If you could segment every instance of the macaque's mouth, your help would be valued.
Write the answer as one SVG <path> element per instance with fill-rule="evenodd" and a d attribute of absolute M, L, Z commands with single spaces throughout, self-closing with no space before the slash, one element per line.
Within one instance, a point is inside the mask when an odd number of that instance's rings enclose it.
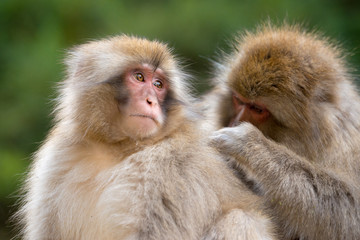
<path fill-rule="evenodd" d="M 153 117 L 148 115 L 140 114 L 130 114 L 130 117 L 137 117 L 148 118 L 152 120 L 156 123 L 158 123 L 158 121 Z"/>

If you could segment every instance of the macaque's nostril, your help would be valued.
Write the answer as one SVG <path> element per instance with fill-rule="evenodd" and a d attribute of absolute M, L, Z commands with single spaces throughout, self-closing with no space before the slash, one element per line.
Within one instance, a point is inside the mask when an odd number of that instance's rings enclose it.
<path fill-rule="evenodd" d="M 148 99 L 146 99 L 147 103 L 151 105 L 152 103 L 152 101 Z"/>

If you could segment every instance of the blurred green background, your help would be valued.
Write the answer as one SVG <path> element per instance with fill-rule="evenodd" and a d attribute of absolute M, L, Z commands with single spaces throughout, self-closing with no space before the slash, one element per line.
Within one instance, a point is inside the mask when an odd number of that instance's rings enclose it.
<path fill-rule="evenodd" d="M 197 1 L 185 0 L 126 0 L 122 1 L 68 0 L 0 0 L 0 160 L 0 239 L 8 239 L 15 233 L 7 219 L 16 209 L 14 205 L 18 195 L 18 190 L 32 154 L 37 149 L 50 127 L 51 100 L 54 96 L 54 84 L 62 79 L 64 69 L 62 61 L 66 49 L 77 44 L 115 34 L 126 33 L 164 41 L 175 49 L 175 53 L 185 60 L 189 70 L 196 75 L 195 85 L 199 93 L 207 89 L 207 80 L 211 67 L 208 60 L 215 58 L 219 49 L 227 49 L 226 45 L 236 31 L 247 29 L 254 29 L 257 24 L 269 18 L 278 22 L 286 19 L 291 23 L 298 22 L 303 23 L 310 29 L 317 29 L 334 39 L 342 43 L 344 48 L 353 53 L 348 59 L 355 69 L 359 69 L 360 59 L 360 0 L 308 0 L 296 1 L 274 0 L 201 0 Z"/>

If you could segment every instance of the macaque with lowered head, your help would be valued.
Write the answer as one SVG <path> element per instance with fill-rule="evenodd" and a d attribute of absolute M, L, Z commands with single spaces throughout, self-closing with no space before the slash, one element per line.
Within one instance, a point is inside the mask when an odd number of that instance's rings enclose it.
<path fill-rule="evenodd" d="M 123 35 L 103 40 L 91 42 L 74 48 L 67 58 L 67 78 L 61 84 L 55 115 L 55 123 L 45 142 L 36 154 L 25 187 L 26 193 L 23 206 L 17 216 L 23 223 L 23 234 L 26 239 L 185 239 L 274 239 L 274 231 L 259 198 L 246 189 L 216 153 L 205 143 L 203 134 L 197 126 L 197 114 L 191 110 L 192 99 L 186 81 L 186 76 L 166 45 L 159 42 Z"/>
<path fill-rule="evenodd" d="M 215 79 L 215 91 L 204 99 L 208 101 L 210 119 L 216 129 L 226 127 L 213 133 L 211 145 L 221 152 L 238 171 L 238 176 L 255 192 L 262 196 L 267 207 L 271 208 L 274 220 L 285 239 L 348 239 L 360 239 L 360 99 L 355 87 L 352 83 L 352 78 L 340 48 L 315 33 L 307 33 L 299 27 L 285 25 L 281 27 L 265 25 L 256 32 L 243 34 L 235 42 L 233 52 L 220 61 Z"/>

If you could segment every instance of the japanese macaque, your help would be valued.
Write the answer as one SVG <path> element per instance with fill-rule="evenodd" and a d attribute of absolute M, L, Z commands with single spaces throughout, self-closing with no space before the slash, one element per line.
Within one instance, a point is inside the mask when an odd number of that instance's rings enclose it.
<path fill-rule="evenodd" d="M 261 199 L 246 188 L 216 152 L 208 146 L 202 133 L 197 126 L 197 115 L 191 108 L 192 98 L 186 81 L 187 76 L 164 43 L 122 35 L 108 39 L 84 44 L 72 50 L 67 58 L 67 78 L 61 83 L 58 104 L 55 110 L 55 124 L 44 143 L 36 155 L 27 180 L 24 204 L 18 215 L 24 225 L 23 235 L 25 239 L 202 239 L 275 239 L 273 227 L 263 208 Z"/>
<path fill-rule="evenodd" d="M 219 64 L 215 79 L 216 85 L 214 92 L 205 98 L 213 108 L 209 108 L 210 118 L 217 129 L 224 127 L 214 133 L 211 139 L 211 145 L 221 152 L 238 171 L 238 175 L 253 191 L 262 196 L 267 207 L 271 209 L 275 220 L 285 239 L 360 239 L 360 99 L 352 82 L 352 78 L 340 48 L 317 34 L 304 31 L 298 26 L 286 25 L 279 27 L 266 24 L 253 33 L 245 33 L 235 40 L 233 52 L 225 57 Z"/>

